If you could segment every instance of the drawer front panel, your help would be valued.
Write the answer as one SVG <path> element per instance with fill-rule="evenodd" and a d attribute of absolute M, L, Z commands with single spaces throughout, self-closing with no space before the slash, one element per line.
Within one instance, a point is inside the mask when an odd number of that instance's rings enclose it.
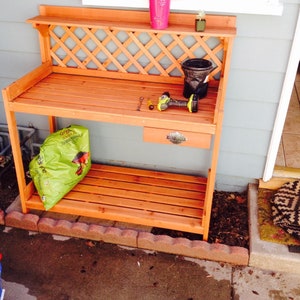
<path fill-rule="evenodd" d="M 183 146 L 191 147 L 195 147 L 209 149 L 211 144 L 211 140 L 212 136 L 210 134 L 206 134 L 186 131 L 179 131 L 167 129 L 148 127 L 144 127 L 144 133 L 143 138 L 145 142 L 148 142 L 164 144 L 173 144 Z"/>

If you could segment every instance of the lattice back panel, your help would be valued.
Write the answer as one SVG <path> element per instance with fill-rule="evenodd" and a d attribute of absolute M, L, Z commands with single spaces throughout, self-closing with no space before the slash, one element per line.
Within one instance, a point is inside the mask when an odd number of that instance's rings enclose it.
<path fill-rule="evenodd" d="M 191 33 L 176 33 L 164 32 L 160 33 L 140 31 L 111 29 L 107 27 L 99 28 L 93 28 L 72 26 L 54 25 L 50 25 L 49 30 L 51 47 L 50 52 L 53 61 L 53 65 L 64 67 L 73 67 L 81 69 L 89 69 L 121 72 L 126 73 L 158 75 L 169 77 L 173 76 L 182 77 L 183 73 L 181 67 L 181 63 L 186 59 L 195 57 L 208 59 L 213 63 L 214 69 L 210 75 L 216 79 L 218 79 L 222 70 L 222 63 L 224 52 L 224 40 L 216 37 L 199 36 L 199 34 L 191 35 Z"/>

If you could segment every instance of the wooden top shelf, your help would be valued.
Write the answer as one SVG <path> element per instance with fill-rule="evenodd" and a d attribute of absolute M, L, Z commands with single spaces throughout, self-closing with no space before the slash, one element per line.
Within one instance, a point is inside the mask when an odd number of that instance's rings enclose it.
<path fill-rule="evenodd" d="M 61 17 L 43 16 L 37 16 L 27 20 L 27 22 L 36 25 L 38 24 L 49 25 L 49 24 L 59 26 L 75 26 L 91 28 L 101 28 L 99 29 L 108 28 L 111 30 L 133 30 L 136 32 L 160 32 L 160 30 L 152 29 L 148 23 L 134 23 L 131 21 L 122 21 L 121 23 L 116 20 L 87 20 L 75 18 L 70 18 L 66 19 Z M 193 34 L 197 34 L 201 36 L 220 36 L 224 37 L 235 36 L 236 32 L 235 28 L 226 28 L 215 25 L 208 22 L 205 31 L 196 33 L 194 27 L 194 23 L 189 24 L 185 25 L 179 24 L 169 24 L 168 28 L 164 29 L 163 32 L 164 34 L 168 33 Z"/>
<path fill-rule="evenodd" d="M 171 11 L 169 18 L 169 26 L 162 31 L 160 30 L 155 30 L 150 27 L 150 20 L 149 11 L 119 10 L 106 9 L 88 8 L 40 5 L 40 16 L 29 19 L 28 22 L 34 24 L 42 24 L 65 25 L 74 26 L 76 25 L 93 28 L 103 28 L 105 27 L 120 29 L 124 28 L 125 30 L 132 29 L 136 31 L 145 31 L 146 28 L 150 32 L 158 32 L 171 33 L 178 32 L 195 34 L 194 23 L 196 14 L 172 13 Z M 206 15 L 206 30 L 203 32 L 196 33 L 202 36 L 235 36 L 236 32 L 236 17 L 232 16 Z"/>

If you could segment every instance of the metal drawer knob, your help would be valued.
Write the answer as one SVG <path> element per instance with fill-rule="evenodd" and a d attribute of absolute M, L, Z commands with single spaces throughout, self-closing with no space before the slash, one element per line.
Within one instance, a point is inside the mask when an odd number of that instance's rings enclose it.
<path fill-rule="evenodd" d="M 178 132 L 172 132 L 168 134 L 166 138 L 171 142 L 174 144 L 180 144 L 185 141 L 187 141 L 186 137 L 182 134 Z"/>

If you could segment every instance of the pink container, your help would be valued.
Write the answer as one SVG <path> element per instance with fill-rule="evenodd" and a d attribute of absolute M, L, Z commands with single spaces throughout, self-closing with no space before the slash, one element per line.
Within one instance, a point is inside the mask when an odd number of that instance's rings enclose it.
<path fill-rule="evenodd" d="M 164 29 L 168 27 L 168 21 L 170 10 L 170 0 L 149 0 L 150 16 L 150 23 L 152 28 L 155 29 Z"/>

